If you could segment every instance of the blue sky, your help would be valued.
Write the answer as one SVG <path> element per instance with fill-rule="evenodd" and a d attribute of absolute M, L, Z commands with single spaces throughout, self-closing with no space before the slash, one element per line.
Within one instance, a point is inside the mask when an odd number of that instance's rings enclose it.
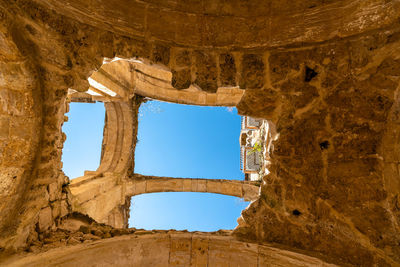
<path fill-rule="evenodd" d="M 69 118 L 67 122 L 64 123 L 62 130 L 66 134 L 67 138 L 64 144 L 62 159 L 64 173 L 71 179 L 83 176 L 85 170 L 89 170 L 94 171 L 98 168 L 100 160 L 105 114 L 105 109 L 103 103 L 70 103 L 70 111 L 66 114 Z"/>
<path fill-rule="evenodd" d="M 142 174 L 189 178 L 232 179 L 243 180 L 244 175 L 240 170 L 240 150 L 239 146 L 240 118 L 235 109 L 228 109 L 224 107 L 204 107 L 174 104 L 156 101 L 150 101 L 141 105 L 140 112 L 138 138 L 135 155 L 135 172 Z M 205 193 L 175 193 L 170 192 L 139 195 L 132 198 L 131 204 L 130 227 L 149 229 L 171 229 L 195 231 L 213 231 L 221 229 L 232 229 L 237 225 L 236 220 L 248 203 L 234 197 Z M 63 170 L 71 179 L 83 175 L 83 170 L 96 170 L 99 164 L 104 120 L 104 107 L 102 103 L 91 104 L 81 103 L 71 103 L 68 122 L 64 124 L 63 130 L 67 136 L 63 152 Z"/>

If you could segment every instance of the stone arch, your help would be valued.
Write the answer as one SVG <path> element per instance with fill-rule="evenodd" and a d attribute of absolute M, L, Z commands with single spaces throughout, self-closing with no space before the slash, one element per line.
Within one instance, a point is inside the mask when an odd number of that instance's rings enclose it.
<path fill-rule="evenodd" d="M 1 6 L 1 32 L 11 39 L 25 58 L 32 69 L 32 73 L 22 75 L 22 79 L 33 76 L 38 85 L 30 89 L 46 104 L 38 104 L 36 134 L 44 137 L 40 151 L 36 149 L 34 155 L 22 155 L 31 162 L 21 186 L 6 201 L 3 207 L 13 209 L 26 199 L 31 199 L 9 214 L 5 209 L 6 219 L 2 218 L 2 226 L 12 227 L 0 232 L 15 236 L 1 239 L 1 245 L 21 247 L 25 242 L 29 229 L 33 229 L 39 210 L 47 205 L 39 219 L 40 232 L 47 230 L 60 213 L 54 199 L 68 198 L 62 190 L 63 178 L 60 174 L 60 150 L 62 139 L 60 128 L 63 118 L 64 100 L 67 88 L 86 91 L 88 87 L 86 80 L 92 71 L 101 66 L 103 56 L 112 58 L 116 56 L 145 58 L 171 67 L 174 88 L 185 89 L 195 84 L 204 90 L 214 90 L 220 86 L 239 86 L 248 89 L 239 105 L 241 113 L 272 119 L 276 124 L 282 138 L 277 142 L 271 172 L 262 187 L 262 199 L 255 202 L 246 214 L 248 226 L 243 233 L 261 242 L 274 242 L 324 253 L 337 260 L 356 265 L 392 263 L 399 260 L 398 239 L 398 210 L 397 199 L 388 210 L 387 185 L 382 183 L 382 177 L 397 175 L 395 160 L 388 172 L 384 173 L 391 160 L 389 152 L 384 154 L 384 165 L 375 147 L 363 146 L 372 140 L 380 146 L 382 142 L 398 142 L 389 136 L 394 128 L 387 125 L 387 112 L 398 92 L 394 95 L 391 81 L 397 79 L 398 64 L 390 64 L 388 79 L 381 79 L 380 72 L 368 68 L 380 65 L 377 60 L 398 54 L 399 31 L 397 22 L 400 4 L 396 1 L 314 1 L 293 1 L 293 6 L 284 1 L 271 1 L 268 5 L 242 8 L 218 5 L 188 6 L 172 1 L 161 8 L 143 1 L 124 12 L 125 4 L 115 5 L 116 1 L 104 1 L 97 5 L 98 12 L 91 17 L 83 15 L 90 12 L 87 1 L 69 1 L 72 5 L 65 5 L 65 1 L 32 1 L 2 1 Z M 305 64 L 319 75 L 304 82 Z M 375 194 L 367 195 L 362 187 L 374 179 L 377 183 L 368 189 Z M 2 118 L 2 123 L 11 126 L 15 121 Z M 352 170 L 369 170 L 359 177 Z M 168 23 L 170 18 L 178 18 L 178 23 Z M 228 30 L 219 35 L 219 25 Z M 9 48 L 1 42 L 1 49 L 5 51 Z M 391 200 L 396 190 L 389 189 Z M 358 193 L 364 197 L 363 201 L 357 198 Z M 7 105 L 14 102 L 7 98 Z M 366 153 L 371 147 L 374 153 Z M 397 181 L 394 176 L 388 181 Z M 13 62 L 8 58 L 2 62 Z M 381 134 L 386 130 L 384 140 Z M 23 197 L 12 196 L 21 193 Z M 23 222 L 17 220 L 19 215 Z"/>
<path fill-rule="evenodd" d="M 263 245 L 235 240 L 228 230 L 224 233 L 191 233 L 176 231 L 172 232 L 162 231 L 139 231 L 135 234 L 117 237 L 107 240 L 102 240 L 89 245 L 83 244 L 63 248 L 57 251 L 50 251 L 21 258 L 9 260 L 6 264 L 14 266 L 57 266 L 61 265 L 70 266 L 75 265 L 87 266 L 99 264 L 110 264 L 117 266 L 219 266 L 234 262 L 237 266 L 313 266 L 332 267 L 337 265 L 329 264 L 316 258 L 295 252 Z"/>
<path fill-rule="evenodd" d="M 96 6 L 96 14 L 92 16 L 83 16 L 82 12 L 90 13 L 90 8 L 84 0 L 70 2 L 70 7 L 66 8 L 63 1 L 58 0 L 53 3 L 43 0 L 38 0 L 42 5 L 72 19 L 124 36 L 135 37 L 142 41 L 144 36 L 158 40 L 169 45 L 176 44 L 180 47 L 184 46 L 197 48 L 201 47 L 232 48 L 240 47 L 258 48 L 281 47 L 298 43 L 309 43 L 325 41 L 338 36 L 342 38 L 352 36 L 388 25 L 397 19 L 398 2 L 388 2 L 384 4 L 359 0 L 349 0 L 328 2 L 318 1 L 310 3 L 301 1 L 294 3 L 275 1 L 266 3 L 254 2 L 244 5 L 240 1 L 226 2 L 221 0 L 214 1 L 212 5 L 205 5 L 201 2 L 196 3 L 188 2 L 170 2 L 162 3 L 149 0 L 132 3 L 127 0 L 119 1 L 114 0 L 100 3 Z M 363 18 L 363 23 L 360 28 L 359 18 Z M 160 54 L 164 51 L 159 48 Z"/>
<path fill-rule="evenodd" d="M 133 111 L 133 109 L 138 108 L 133 106 L 133 99 L 130 103 L 124 102 L 105 102 L 106 115 L 102 148 L 103 146 L 100 165 L 97 170 L 97 172 L 110 172 L 123 173 L 128 170 L 133 170 L 133 153 L 136 142 L 137 121 L 136 123 L 137 110 Z"/>
<path fill-rule="evenodd" d="M 90 175 L 89 174 L 71 181 L 70 188 L 73 198 L 73 208 L 74 210 L 88 215 L 99 222 L 105 223 L 114 227 L 123 227 L 127 225 L 127 219 L 124 213 L 128 211 L 120 211 L 117 207 L 126 206 L 132 196 L 141 194 L 161 192 L 191 192 L 212 193 L 232 196 L 242 198 L 246 201 L 255 201 L 259 196 L 259 184 L 254 182 L 234 180 L 214 179 L 173 178 L 167 177 L 147 176 L 136 174 L 130 177 L 121 177 L 117 174 L 109 173 Z"/>

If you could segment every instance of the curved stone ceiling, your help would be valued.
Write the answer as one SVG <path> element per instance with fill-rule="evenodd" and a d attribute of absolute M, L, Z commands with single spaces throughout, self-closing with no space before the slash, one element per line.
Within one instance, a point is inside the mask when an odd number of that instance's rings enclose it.
<path fill-rule="evenodd" d="M 112 238 L 92 243 L 54 249 L 43 253 L 17 258 L 12 258 L 5 263 L 11 266 L 127 266 L 224 266 L 228 263 L 235 264 L 230 266 L 312 266 L 327 267 L 334 266 L 316 258 L 285 250 L 268 246 L 238 241 L 223 233 L 190 233 L 179 231 L 136 231 L 135 234 Z"/>
<path fill-rule="evenodd" d="M 87 24 L 112 31 L 126 36 L 142 38 L 148 40 L 149 38 L 180 45 L 198 47 L 237 47 L 248 48 L 281 46 L 296 43 L 318 42 L 337 37 L 345 37 L 355 35 L 367 31 L 383 27 L 392 23 L 396 20 L 400 5 L 399 1 L 366 1 L 362 0 L 318 1 L 287 0 L 257 1 L 234 1 L 214 0 L 192 1 L 179 0 L 173 1 L 162 1 L 150 0 L 140 1 L 118 0 L 100 0 L 95 3 L 84 0 L 72 0 L 60 1 L 37 0 L 35 1 L 44 4 L 60 13 Z"/>

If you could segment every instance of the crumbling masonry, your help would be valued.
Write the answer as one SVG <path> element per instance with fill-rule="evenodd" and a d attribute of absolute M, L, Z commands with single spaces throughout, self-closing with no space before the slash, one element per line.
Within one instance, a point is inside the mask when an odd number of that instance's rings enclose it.
<path fill-rule="evenodd" d="M 66 0 L 0 0 L 0 264 L 12 266 L 76 265 L 189 266 L 326 266 L 330 265 L 395 266 L 400 264 L 400 112 L 399 89 L 400 63 L 400 1 L 394 0 L 229 1 L 215 0 L 190 1 Z M 271 121 L 279 137 L 274 139 L 268 175 L 262 178 L 261 186 L 245 182 L 147 177 L 132 173 L 138 109 L 142 96 L 184 104 L 236 106 L 241 114 Z M 243 212 L 236 230 L 211 233 L 193 233 L 170 231 L 138 231 L 126 228 L 127 198 L 137 194 L 162 191 L 188 191 L 221 193 L 254 200 Z M 107 112 L 101 164 L 99 168 L 72 182 L 62 172 L 61 152 L 65 138 L 61 130 L 69 101 L 104 101 Z M 89 77 L 115 91 L 111 95 L 89 84 Z M 106 199 L 110 200 L 103 212 L 95 208 Z"/>

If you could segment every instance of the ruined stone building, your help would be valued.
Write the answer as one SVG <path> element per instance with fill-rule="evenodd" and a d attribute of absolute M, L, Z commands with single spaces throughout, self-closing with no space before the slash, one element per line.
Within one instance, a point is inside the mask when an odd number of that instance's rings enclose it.
<path fill-rule="evenodd" d="M 168 0 L 0 0 L 0 266 L 362 266 L 400 266 L 400 78 L 400 0 Z M 265 120 L 274 132 L 268 142 L 268 171 L 258 181 L 236 181 L 144 176 L 133 173 L 138 109 L 144 97 L 183 104 L 214 106 L 236 106 L 240 114 Z M 178 231 L 146 231 L 127 228 L 130 197 L 140 194 L 165 191 L 208 192 L 236 196 L 252 202 L 238 220 L 238 228 L 210 233 Z M 103 102 L 107 110 L 100 166 L 71 181 L 62 171 L 61 152 L 66 136 L 60 131 L 70 102 Z"/>

